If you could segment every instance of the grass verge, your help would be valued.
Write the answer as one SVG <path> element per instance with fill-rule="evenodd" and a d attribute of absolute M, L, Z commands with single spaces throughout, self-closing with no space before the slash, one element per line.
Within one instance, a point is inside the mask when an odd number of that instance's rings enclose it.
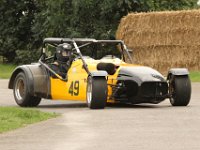
<path fill-rule="evenodd" d="M 190 78 L 192 82 L 200 82 L 200 72 L 196 72 L 198 71 L 194 72 L 190 72 Z"/>
<path fill-rule="evenodd" d="M 16 66 L 15 65 L 7 64 L 0 64 L 0 79 L 9 79 L 12 73 Z M 190 74 L 190 78 L 192 82 L 200 82 L 200 71 L 191 71 Z"/>
<path fill-rule="evenodd" d="M 16 66 L 11 64 L 0 64 L 0 78 L 2 79 L 6 79 L 10 78 L 11 75 Z"/>
<path fill-rule="evenodd" d="M 41 111 L 28 108 L 9 107 L 0 107 L 0 133 L 1 133 L 15 129 L 26 126 L 26 125 L 31 124 L 45 120 L 59 116 L 57 115 L 59 114 L 51 113 L 41 112 Z"/>

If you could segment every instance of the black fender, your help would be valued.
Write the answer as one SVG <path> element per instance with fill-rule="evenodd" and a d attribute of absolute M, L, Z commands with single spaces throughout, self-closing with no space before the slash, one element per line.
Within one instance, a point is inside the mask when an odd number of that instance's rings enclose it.
<path fill-rule="evenodd" d="M 122 101 L 126 101 L 130 102 L 134 104 L 143 103 L 152 103 L 156 104 L 164 100 L 168 95 L 168 85 L 167 81 L 164 76 L 157 71 L 149 67 L 141 66 L 121 66 L 119 71 L 117 79 L 117 86 L 115 90 L 114 88 L 114 97 L 120 101 L 122 98 Z"/>
<path fill-rule="evenodd" d="M 9 81 L 8 87 L 9 89 L 13 89 L 14 85 L 14 82 L 17 75 L 21 72 L 22 72 L 25 74 L 27 83 L 29 85 L 28 88 L 28 92 L 33 96 L 44 98 L 51 98 L 50 93 L 50 84 L 49 75 L 44 67 L 37 63 L 37 64 L 26 65 L 18 66 L 13 72 Z"/>
<path fill-rule="evenodd" d="M 189 75 L 189 72 L 187 68 L 174 68 L 170 69 L 167 76 L 167 81 L 169 79 L 171 75 L 178 76 Z"/>

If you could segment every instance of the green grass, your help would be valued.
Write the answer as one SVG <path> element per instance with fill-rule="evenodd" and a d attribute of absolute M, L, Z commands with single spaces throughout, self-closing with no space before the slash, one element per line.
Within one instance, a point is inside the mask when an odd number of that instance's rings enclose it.
<path fill-rule="evenodd" d="M 192 82 L 200 82 L 200 72 L 196 72 L 198 71 L 194 72 L 190 72 L 190 78 Z"/>
<path fill-rule="evenodd" d="M 58 114 L 52 113 L 41 112 L 41 111 L 28 108 L 12 107 L 0 107 L 0 133 L 1 133 L 12 130 L 22 127 L 26 126 L 29 124 L 35 123 L 38 122 L 52 118 L 53 118 L 59 115 Z"/>
<path fill-rule="evenodd" d="M 0 79 L 9 79 L 12 73 L 16 66 L 17 65 L 5 64 L 0 64 Z M 190 73 L 190 77 L 192 82 L 200 82 L 200 71 L 191 71 Z"/>
<path fill-rule="evenodd" d="M 10 78 L 11 75 L 16 66 L 15 65 L 7 64 L 0 64 L 0 78 L 2 79 L 6 79 Z"/>

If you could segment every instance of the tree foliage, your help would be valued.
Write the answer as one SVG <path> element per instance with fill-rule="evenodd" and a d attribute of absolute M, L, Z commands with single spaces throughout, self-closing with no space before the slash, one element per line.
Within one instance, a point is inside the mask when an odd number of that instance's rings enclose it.
<path fill-rule="evenodd" d="M 35 57 L 31 57 L 41 48 L 43 38 L 48 37 L 84 37 L 102 39 L 113 39 L 118 25 L 121 18 L 131 12 L 174 10 L 184 9 L 188 9 L 196 7 L 196 0 L 56 0 L 0 0 L 0 13 L 1 11 L 0 20 L 0 54 L 8 60 L 8 62 L 26 62 L 31 61 Z"/>
<path fill-rule="evenodd" d="M 0 19 L 0 54 L 7 58 L 8 61 L 11 62 L 13 61 L 16 55 L 16 51 L 19 50 L 23 49 L 30 50 L 31 48 L 32 36 L 31 27 L 33 23 L 34 19 L 34 15 L 37 9 L 34 4 L 34 0 L 1 0 L 0 3 L 0 10 L 1 14 Z"/>

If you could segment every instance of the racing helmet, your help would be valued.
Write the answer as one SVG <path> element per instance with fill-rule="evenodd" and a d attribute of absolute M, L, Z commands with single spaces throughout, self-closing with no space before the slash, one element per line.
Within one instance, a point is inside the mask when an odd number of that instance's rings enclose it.
<path fill-rule="evenodd" d="M 71 45 L 67 43 L 62 43 L 64 44 L 59 44 L 56 48 L 56 56 L 55 56 L 57 61 L 59 61 L 61 63 L 65 63 L 70 59 L 72 46 Z"/>

